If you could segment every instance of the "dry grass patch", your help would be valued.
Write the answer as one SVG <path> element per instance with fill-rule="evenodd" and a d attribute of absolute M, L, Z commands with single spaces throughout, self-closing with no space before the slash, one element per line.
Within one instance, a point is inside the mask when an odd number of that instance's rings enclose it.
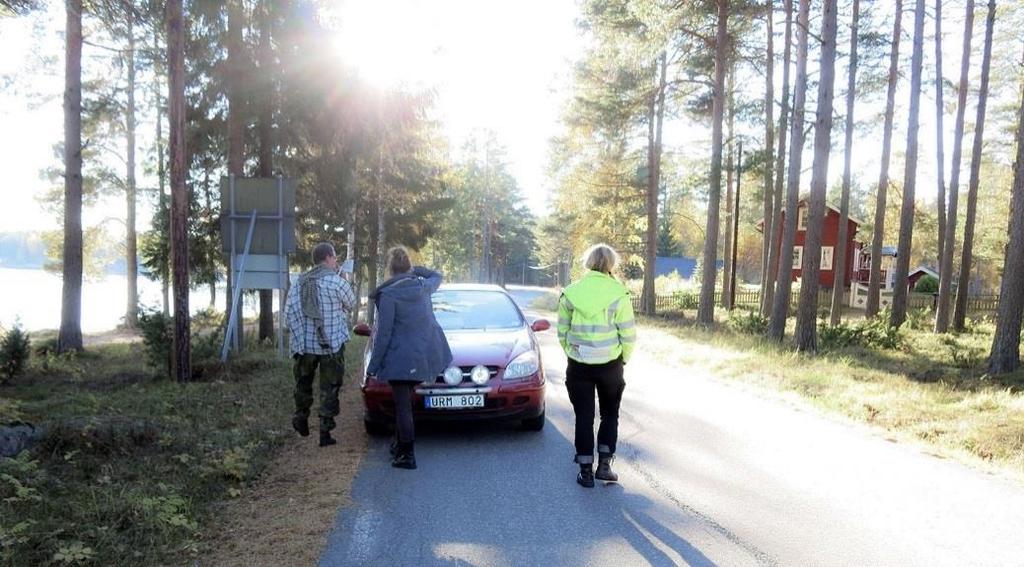
<path fill-rule="evenodd" d="M 204 544 L 207 550 L 199 565 L 223 566 L 280 565 L 311 565 L 316 564 L 339 509 L 350 502 L 351 484 L 366 452 L 367 440 L 361 424 L 362 409 L 361 396 L 355 376 L 348 376 L 343 389 L 341 411 L 335 433 L 339 445 L 319 449 L 315 429 L 308 438 L 290 437 L 253 488 L 237 500 L 226 505 L 220 515 L 221 528 Z"/>

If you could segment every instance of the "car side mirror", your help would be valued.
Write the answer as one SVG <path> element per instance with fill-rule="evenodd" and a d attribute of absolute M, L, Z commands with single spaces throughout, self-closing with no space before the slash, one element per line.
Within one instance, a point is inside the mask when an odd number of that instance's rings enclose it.
<path fill-rule="evenodd" d="M 549 330 L 551 326 L 549 321 L 545 319 L 536 319 L 531 326 L 532 330 L 538 332 Z"/>
<path fill-rule="evenodd" d="M 359 336 L 367 337 L 371 336 L 371 328 L 365 323 L 359 322 L 353 329 L 353 333 Z"/>

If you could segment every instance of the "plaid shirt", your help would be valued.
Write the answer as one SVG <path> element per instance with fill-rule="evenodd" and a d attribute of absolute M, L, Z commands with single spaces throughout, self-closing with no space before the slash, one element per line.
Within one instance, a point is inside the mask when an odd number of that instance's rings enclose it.
<path fill-rule="evenodd" d="M 323 329 L 330 343 L 330 349 L 321 346 L 317 337 L 315 324 L 313 320 L 303 315 L 299 287 L 297 283 L 290 287 L 286 303 L 286 320 L 291 336 L 291 350 L 293 354 L 315 354 L 322 355 L 335 353 L 349 340 L 348 315 L 356 304 L 356 298 L 349 283 L 336 274 L 319 279 L 319 296 L 321 308 L 323 312 Z"/>

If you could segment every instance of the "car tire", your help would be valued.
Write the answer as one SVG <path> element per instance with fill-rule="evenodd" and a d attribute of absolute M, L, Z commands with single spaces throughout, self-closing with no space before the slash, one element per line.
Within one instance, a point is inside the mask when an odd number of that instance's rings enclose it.
<path fill-rule="evenodd" d="M 523 419 L 521 423 L 524 430 L 537 432 L 541 431 L 544 427 L 546 420 L 545 412 L 543 410 L 538 416 L 531 418 Z"/>
<path fill-rule="evenodd" d="M 367 434 L 373 436 L 382 436 L 390 434 L 390 429 L 388 424 L 382 422 L 364 419 L 364 427 Z"/>

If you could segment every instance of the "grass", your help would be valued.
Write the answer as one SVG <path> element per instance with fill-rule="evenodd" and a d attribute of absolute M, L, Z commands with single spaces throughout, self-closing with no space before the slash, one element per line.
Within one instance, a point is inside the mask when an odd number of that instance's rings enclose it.
<path fill-rule="evenodd" d="M 207 365 L 202 381 L 182 385 L 159 378 L 145 363 L 140 342 L 92 346 L 85 354 L 69 356 L 34 355 L 28 372 L 0 390 L 0 422 L 24 421 L 45 427 L 46 435 L 39 444 L 14 459 L 0 459 L 0 564 L 15 566 L 49 564 L 78 565 L 190 564 L 200 556 L 203 541 L 219 528 L 218 519 L 228 501 L 243 500 L 285 442 L 295 434 L 290 429 L 292 379 L 290 364 L 277 358 L 273 349 L 257 349 L 242 353 L 227 366 Z M 349 345 L 347 360 L 353 372 L 357 366 L 362 343 Z"/>
<path fill-rule="evenodd" d="M 721 376 L 795 394 L 820 408 L 880 428 L 891 438 L 922 444 L 929 451 L 1024 479 L 1024 371 L 998 377 L 985 375 L 986 354 L 991 343 L 993 328 L 989 322 L 976 323 L 970 331 L 957 335 L 937 335 L 925 330 L 927 317 L 919 315 L 902 332 L 902 348 L 891 350 L 851 346 L 823 349 L 818 355 L 798 355 L 791 346 L 791 333 L 781 345 L 760 336 L 739 332 L 722 323 L 713 333 L 677 320 L 655 318 L 643 320 L 648 331 L 641 339 L 658 357 L 682 366 L 697 365 Z M 687 349 L 679 349 L 676 341 L 657 344 L 668 336 L 688 342 Z"/>

